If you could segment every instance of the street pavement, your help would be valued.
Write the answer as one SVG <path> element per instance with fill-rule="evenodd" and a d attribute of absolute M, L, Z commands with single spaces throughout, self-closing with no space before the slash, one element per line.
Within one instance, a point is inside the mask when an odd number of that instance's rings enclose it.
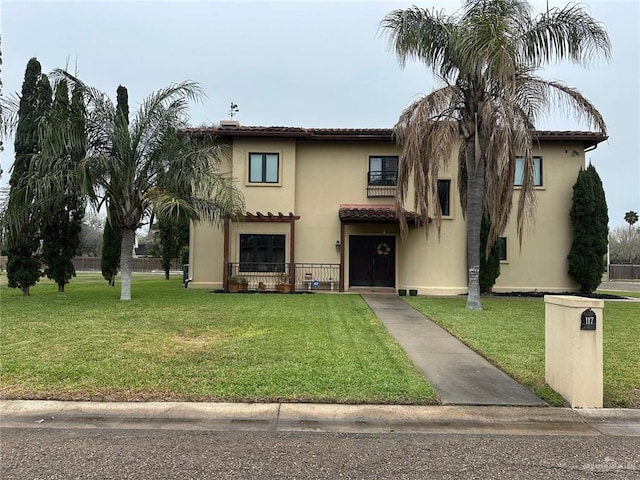
<path fill-rule="evenodd" d="M 156 480 L 161 479 L 279 479 L 333 479 L 410 480 L 457 479 L 483 480 L 496 479 L 631 480 L 640 478 L 640 437 L 584 436 L 397 434 L 362 434 L 299 432 L 204 431 L 101 429 L 14 429 L 2 430 L 0 476 L 3 480 L 106 479 Z"/>
<path fill-rule="evenodd" d="M 640 282 L 622 281 L 606 281 L 601 283 L 598 289 L 603 290 L 623 291 L 632 292 L 640 292 Z"/>

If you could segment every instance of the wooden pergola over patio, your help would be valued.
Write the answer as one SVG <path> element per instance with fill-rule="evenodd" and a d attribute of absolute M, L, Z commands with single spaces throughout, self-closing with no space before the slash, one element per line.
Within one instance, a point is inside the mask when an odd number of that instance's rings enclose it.
<path fill-rule="evenodd" d="M 247 222 L 270 223 L 289 223 L 290 227 L 289 246 L 290 257 L 289 260 L 289 279 L 295 278 L 295 221 L 300 219 L 300 216 L 297 216 L 290 212 L 284 215 L 281 211 L 276 214 L 269 212 L 265 214 L 261 212 L 252 213 L 247 211 L 243 217 L 242 221 Z M 230 248 L 230 219 L 226 217 L 224 225 L 223 265 L 223 288 L 228 290 L 227 265 L 229 264 Z"/>

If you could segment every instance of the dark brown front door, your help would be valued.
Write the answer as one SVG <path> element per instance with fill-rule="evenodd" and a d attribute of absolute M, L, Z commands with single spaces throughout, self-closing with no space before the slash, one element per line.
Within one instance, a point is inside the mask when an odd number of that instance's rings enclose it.
<path fill-rule="evenodd" d="M 349 239 L 349 286 L 358 286 L 395 287 L 395 260 L 396 256 L 395 245 L 395 236 L 373 236 L 351 235 Z"/>

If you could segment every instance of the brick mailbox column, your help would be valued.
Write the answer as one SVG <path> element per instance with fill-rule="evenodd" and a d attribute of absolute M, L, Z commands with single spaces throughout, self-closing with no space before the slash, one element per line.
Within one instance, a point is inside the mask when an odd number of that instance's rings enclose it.
<path fill-rule="evenodd" d="M 572 296 L 546 295 L 544 299 L 545 303 L 545 381 L 568 401 L 572 408 L 601 408 L 603 404 L 603 340 L 602 333 L 604 300 Z"/>

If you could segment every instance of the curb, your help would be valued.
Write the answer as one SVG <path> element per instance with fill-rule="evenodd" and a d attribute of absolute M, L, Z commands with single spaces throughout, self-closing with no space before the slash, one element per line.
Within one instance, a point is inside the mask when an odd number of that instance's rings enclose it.
<path fill-rule="evenodd" d="M 290 403 L 208 403 L 186 402 L 80 402 L 0 400 L 0 427 L 5 428 L 56 428 L 111 429 L 229 431 L 302 432 L 365 433 L 493 434 L 502 435 L 575 435 L 640 436 L 640 409 L 580 409 L 537 407 L 472 406 L 345 405 Z"/>

